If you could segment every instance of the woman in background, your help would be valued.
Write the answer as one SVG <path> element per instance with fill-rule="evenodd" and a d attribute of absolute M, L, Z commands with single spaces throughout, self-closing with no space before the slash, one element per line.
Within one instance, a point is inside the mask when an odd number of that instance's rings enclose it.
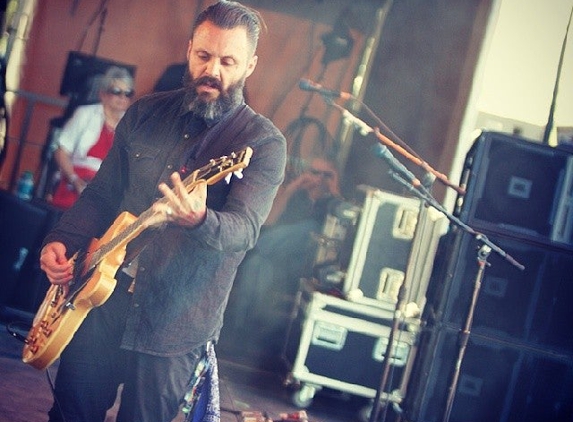
<path fill-rule="evenodd" d="M 58 137 L 56 150 L 54 156 L 59 169 L 60 179 L 52 199 L 52 204 L 65 210 L 70 207 L 94 176 L 108 152 L 113 142 L 116 126 L 131 103 L 134 93 L 132 76 L 126 69 L 113 66 L 106 71 L 101 80 L 99 90 L 100 103 L 82 106 L 78 107 L 72 116 L 64 126 Z"/>

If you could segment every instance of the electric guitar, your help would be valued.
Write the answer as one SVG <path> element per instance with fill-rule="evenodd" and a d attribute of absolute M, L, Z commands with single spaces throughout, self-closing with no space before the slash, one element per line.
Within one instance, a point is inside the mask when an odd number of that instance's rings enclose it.
<path fill-rule="evenodd" d="M 74 265 L 74 277 L 67 289 L 60 285 L 51 285 L 35 316 L 24 346 L 22 360 L 26 363 L 38 369 L 44 369 L 54 362 L 71 340 L 74 334 L 86 317 L 90 310 L 103 304 L 110 296 L 116 285 L 115 274 L 122 264 L 125 257 L 127 244 L 150 226 L 148 220 L 154 215 L 151 207 L 137 217 L 127 212 L 121 213 L 110 227 L 100 239 L 93 239 L 86 251 L 76 253 L 72 258 Z M 242 169 L 248 166 L 253 150 L 247 147 L 237 153 L 211 160 L 208 164 L 196 170 L 182 181 L 189 193 L 201 181 L 205 181 L 209 186 L 225 178 L 230 178 L 234 174 L 240 178 Z M 157 202 L 167 202 L 164 197 Z"/>

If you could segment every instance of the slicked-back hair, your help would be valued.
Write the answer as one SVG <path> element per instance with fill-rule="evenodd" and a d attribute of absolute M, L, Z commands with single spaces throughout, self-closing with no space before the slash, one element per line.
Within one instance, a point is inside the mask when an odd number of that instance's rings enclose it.
<path fill-rule="evenodd" d="M 217 26 L 224 29 L 231 29 L 242 26 L 246 28 L 247 37 L 251 47 L 251 55 L 256 50 L 261 29 L 264 25 L 261 15 L 255 10 L 235 1 L 231 1 L 221 0 L 202 11 L 197 17 L 192 29 L 192 37 L 195 33 L 197 27 L 206 21 L 210 21 Z"/>

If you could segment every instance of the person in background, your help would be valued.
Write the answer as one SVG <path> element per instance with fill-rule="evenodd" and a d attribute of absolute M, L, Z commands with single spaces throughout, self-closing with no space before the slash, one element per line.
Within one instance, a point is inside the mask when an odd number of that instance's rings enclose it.
<path fill-rule="evenodd" d="M 244 266 L 248 266 L 248 262 L 251 255 L 258 254 L 271 263 L 274 268 L 275 285 L 285 283 L 290 283 L 292 279 L 296 285 L 300 277 L 305 276 L 305 270 L 310 270 L 311 256 L 315 245 L 311 237 L 313 233 L 320 233 L 330 206 L 342 200 L 339 183 L 339 175 L 335 158 L 326 156 L 319 156 L 310 159 L 308 164 L 304 171 L 297 176 L 281 185 L 273 203 L 271 211 L 262 229 L 260 238 L 254 250 L 250 252 L 245 261 Z"/>
<path fill-rule="evenodd" d="M 208 7 L 197 16 L 187 50 L 188 72 L 184 89 L 151 94 L 136 101 L 117 125 L 114 143 L 96 175 L 73 206 L 65 212 L 44 241 L 40 258 L 41 267 L 52 284 L 68 287 L 73 278 L 71 257 L 94 238 L 99 238 L 122 212 L 139 215 L 145 212 L 145 231 L 129 243 L 124 261 L 114 274 L 117 282 L 111 295 L 102 305 L 91 310 L 61 354 L 55 386 L 55 402 L 49 413 L 51 421 L 102 422 L 116 398 L 118 386 L 123 383 L 117 422 L 165 422 L 174 420 L 189 389 L 197 364 L 220 335 L 224 313 L 237 268 L 247 251 L 254 246 L 284 175 L 286 160 L 286 140 L 271 121 L 256 113 L 243 100 L 244 81 L 254 72 L 257 63 L 256 48 L 263 23 L 258 12 L 235 1 L 220 1 Z M 242 175 L 210 184 L 200 180 L 188 189 L 181 177 L 212 164 L 214 159 L 252 148 L 252 156 Z"/>
<path fill-rule="evenodd" d="M 255 248 L 249 252 L 239 268 L 231 306 L 233 313 L 229 319 L 240 329 L 254 323 L 263 330 L 274 331 L 271 336 L 275 334 L 279 337 L 284 330 L 286 321 L 277 320 L 276 310 L 285 296 L 294 296 L 301 277 L 310 275 L 312 268 L 312 253 L 316 246 L 312 239 L 312 233 L 320 233 L 331 205 L 342 200 L 340 192 L 339 177 L 336 162 L 333 157 L 321 156 L 310 159 L 306 169 L 299 175 L 281 185 Z M 268 345 L 273 340 L 269 338 Z M 281 345 L 276 345 L 275 351 Z"/>
<path fill-rule="evenodd" d="M 272 226 L 294 223 L 306 220 L 311 220 L 320 224 L 326 214 L 325 207 L 331 199 L 340 197 L 339 178 L 335 160 L 328 157 L 316 157 L 311 159 L 308 167 L 297 177 L 281 186 L 273 204 L 271 211 L 265 223 L 265 228 Z"/>
<path fill-rule="evenodd" d="M 100 103 L 80 106 L 75 111 L 71 118 L 67 121 L 57 138 L 57 148 L 53 154 L 59 170 L 59 181 L 52 196 L 48 198 L 52 204 L 62 209 L 67 209 L 76 201 L 78 197 L 95 175 L 113 143 L 116 127 L 130 105 L 134 92 L 134 82 L 130 73 L 124 68 L 113 66 L 106 71 L 100 82 L 99 91 Z"/>

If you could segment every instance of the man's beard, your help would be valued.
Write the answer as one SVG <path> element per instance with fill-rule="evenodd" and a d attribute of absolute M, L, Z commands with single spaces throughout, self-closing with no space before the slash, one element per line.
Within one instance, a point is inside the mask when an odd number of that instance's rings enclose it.
<path fill-rule="evenodd" d="M 226 113 L 243 102 L 243 92 L 245 81 L 244 77 L 237 82 L 229 86 L 227 90 L 223 89 L 219 80 L 209 76 L 204 76 L 194 80 L 187 69 L 184 78 L 184 84 L 186 91 L 186 97 L 189 108 L 194 114 L 206 120 L 218 120 Z M 211 99 L 206 95 L 198 93 L 197 88 L 204 84 L 218 89 L 220 94 L 216 99 Z"/>

